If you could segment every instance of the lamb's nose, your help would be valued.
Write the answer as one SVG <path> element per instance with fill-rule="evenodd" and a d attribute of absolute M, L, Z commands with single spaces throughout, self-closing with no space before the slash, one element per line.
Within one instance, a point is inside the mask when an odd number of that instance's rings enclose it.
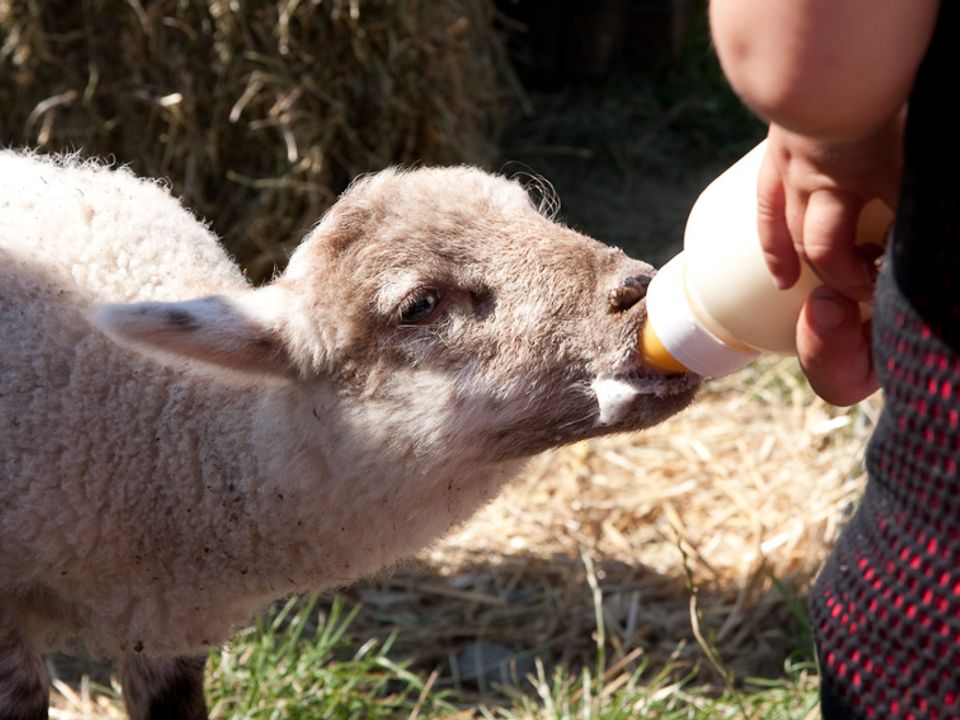
<path fill-rule="evenodd" d="M 645 296 L 652 276 L 638 275 L 625 278 L 620 286 L 610 290 L 607 295 L 608 303 L 611 312 L 621 312 L 630 308 Z"/>

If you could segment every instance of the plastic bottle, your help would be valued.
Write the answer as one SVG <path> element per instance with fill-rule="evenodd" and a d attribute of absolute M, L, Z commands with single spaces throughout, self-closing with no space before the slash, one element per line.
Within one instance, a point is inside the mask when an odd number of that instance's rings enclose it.
<path fill-rule="evenodd" d="M 795 327 L 805 298 L 821 283 L 804 262 L 798 283 L 786 290 L 777 289 L 765 263 L 758 237 L 756 204 L 757 178 L 766 145 L 764 141 L 706 187 L 692 208 L 686 226 L 683 251 L 668 262 L 653 279 L 647 291 L 647 320 L 639 342 L 644 362 L 658 369 L 675 372 L 690 371 L 709 378 L 724 375 L 745 367 L 762 352 L 795 353 Z M 858 227 L 858 241 L 882 242 L 893 215 L 886 205 L 877 199 L 864 209 Z"/>

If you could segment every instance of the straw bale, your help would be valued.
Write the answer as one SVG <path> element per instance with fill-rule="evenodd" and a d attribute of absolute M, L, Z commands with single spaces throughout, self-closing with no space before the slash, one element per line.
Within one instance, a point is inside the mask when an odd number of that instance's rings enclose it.
<path fill-rule="evenodd" d="M 145 175 L 169 178 L 186 203 L 208 219 L 256 279 L 266 275 L 284 258 L 283 244 L 295 242 L 355 175 L 398 163 L 492 162 L 500 125 L 503 78 L 509 72 L 493 22 L 492 0 L 101 0 L 43 2 L 0 0 L 0 144 L 37 146 L 45 150 L 81 149 L 84 153 L 113 157 Z"/>

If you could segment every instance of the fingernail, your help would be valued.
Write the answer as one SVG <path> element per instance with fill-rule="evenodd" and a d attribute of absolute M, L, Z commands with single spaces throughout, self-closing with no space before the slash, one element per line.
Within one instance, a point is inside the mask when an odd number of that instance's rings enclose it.
<path fill-rule="evenodd" d="M 835 330 L 840 327 L 846 322 L 848 315 L 848 310 L 845 304 L 832 297 L 821 295 L 813 295 L 810 299 L 810 306 L 814 325 L 817 330 L 827 332 Z"/>
<path fill-rule="evenodd" d="M 790 288 L 792 284 L 782 277 L 778 275 L 771 275 L 775 287 L 779 290 L 786 290 Z"/>

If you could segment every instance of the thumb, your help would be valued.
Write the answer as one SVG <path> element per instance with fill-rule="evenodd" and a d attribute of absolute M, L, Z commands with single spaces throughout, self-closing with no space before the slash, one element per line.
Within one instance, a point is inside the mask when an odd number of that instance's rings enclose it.
<path fill-rule="evenodd" d="M 801 365 L 815 392 L 828 402 L 841 406 L 853 405 L 874 392 L 879 386 L 873 364 L 870 342 L 870 322 L 862 322 L 858 303 L 824 286 L 813 291 L 803 307 L 797 326 L 797 350 Z"/>

